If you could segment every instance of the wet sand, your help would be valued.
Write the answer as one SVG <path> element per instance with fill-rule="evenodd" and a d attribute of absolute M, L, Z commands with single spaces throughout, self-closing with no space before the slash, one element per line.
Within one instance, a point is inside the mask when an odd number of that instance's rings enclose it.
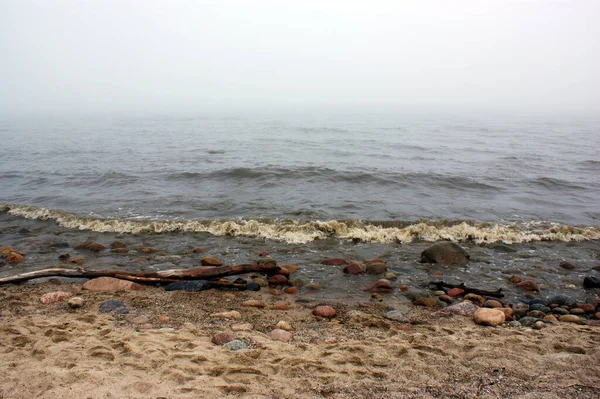
<path fill-rule="evenodd" d="M 339 313 L 333 320 L 316 317 L 310 312 L 320 302 L 298 295 L 273 295 L 268 288 L 259 292 L 212 290 L 195 293 L 165 291 L 161 288 L 111 293 L 82 291 L 77 294 L 85 300 L 82 308 L 71 310 L 65 302 L 42 305 L 39 297 L 48 292 L 78 290 L 80 285 L 49 282 L 35 285 L 9 285 L 0 287 L 0 398 L 281 398 L 596 398 L 600 397 L 600 326 L 559 323 L 538 331 L 524 328 L 484 327 L 475 325 L 471 317 L 432 318 L 430 310 L 408 304 L 367 299 L 356 305 L 329 302 Z M 233 351 L 210 342 L 214 334 L 250 323 L 249 331 L 233 331 L 234 336 L 248 345 L 248 349 Z M 129 315 L 99 313 L 99 304 L 111 299 L 121 299 L 129 310 Z M 267 336 L 281 319 L 294 327 L 288 344 Z M 401 311 L 410 321 L 403 323 L 385 319 L 381 316 L 391 308 Z M 211 313 L 239 310 L 241 320 L 216 319 Z M 242 307 L 243 302 L 252 299 L 262 301 L 266 308 Z M 275 304 L 288 304 L 290 310 L 270 310 Z"/>

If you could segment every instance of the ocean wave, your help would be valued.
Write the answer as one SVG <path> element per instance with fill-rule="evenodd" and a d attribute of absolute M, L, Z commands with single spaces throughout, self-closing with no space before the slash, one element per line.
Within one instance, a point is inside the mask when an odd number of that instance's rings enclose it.
<path fill-rule="evenodd" d="M 356 221 L 350 220 L 340 221 L 262 220 L 245 219 L 231 220 L 142 220 L 84 217 L 63 211 L 25 205 L 5 205 L 0 205 L 0 211 L 13 215 L 31 219 L 56 221 L 60 226 L 72 229 L 125 234 L 154 234 L 188 232 L 204 232 L 219 236 L 237 236 L 267 239 L 292 243 L 304 243 L 321 239 L 353 240 L 363 242 L 408 242 L 419 240 L 431 242 L 442 240 L 458 242 L 492 243 L 503 242 L 508 244 L 538 241 L 580 241 L 600 239 L 600 226 L 580 227 L 543 222 L 515 223 L 511 224 L 483 223 L 472 221 L 449 220 L 429 221 Z"/>

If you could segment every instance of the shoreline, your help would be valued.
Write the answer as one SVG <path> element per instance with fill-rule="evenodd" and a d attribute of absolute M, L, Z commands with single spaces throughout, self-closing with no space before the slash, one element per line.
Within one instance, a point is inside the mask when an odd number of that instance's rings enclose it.
<path fill-rule="evenodd" d="M 47 397 L 80 398 L 159 397 L 172 398 L 201 397 L 270 398 L 336 398 L 359 397 L 384 398 L 591 398 L 600 396 L 597 380 L 600 376 L 600 336 L 598 327 L 566 323 L 550 324 L 543 329 L 477 326 L 471 317 L 432 318 L 431 310 L 409 304 L 390 304 L 385 301 L 369 300 L 356 305 L 328 302 L 338 313 L 334 319 L 316 317 L 311 311 L 320 301 L 287 294 L 274 295 L 267 288 L 258 292 L 215 290 L 196 292 L 165 292 L 162 288 L 150 287 L 140 291 L 101 292 L 80 290 L 81 285 L 48 282 L 34 285 L 7 285 L 0 290 L 1 340 L 0 366 L 4 381 L 0 385 L 0 397 L 12 398 Z M 42 305 L 39 298 L 45 293 L 72 290 L 85 301 L 82 308 L 71 309 L 66 301 Z M 247 345 L 249 349 L 229 350 L 212 342 L 216 334 L 227 331 Z M 113 299 L 122 300 L 129 314 L 99 313 L 99 305 Z M 283 342 L 269 335 L 281 320 L 292 326 L 290 342 Z M 408 322 L 399 322 L 381 317 L 392 307 L 406 315 Z M 239 311 L 241 319 L 220 319 L 210 314 Z M 290 306 L 288 310 L 270 309 L 277 304 Z M 260 301 L 265 307 L 254 307 Z"/>

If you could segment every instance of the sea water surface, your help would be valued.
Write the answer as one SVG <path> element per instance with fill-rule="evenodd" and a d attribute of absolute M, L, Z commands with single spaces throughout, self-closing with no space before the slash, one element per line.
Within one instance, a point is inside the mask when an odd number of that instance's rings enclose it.
<path fill-rule="evenodd" d="M 121 262 L 123 267 L 144 268 L 192 267 L 198 261 L 186 257 L 192 246 L 205 244 L 228 262 L 246 262 L 260 250 L 268 249 L 278 253 L 281 261 L 313 265 L 310 278 L 325 282 L 332 276 L 317 264 L 326 256 L 343 256 L 359 259 L 381 256 L 415 280 L 426 278 L 429 270 L 417 265 L 421 244 L 439 240 L 456 240 L 480 252 L 481 267 L 474 260 L 469 270 L 456 270 L 454 277 L 463 280 L 504 281 L 506 270 L 522 274 L 535 263 L 549 265 L 538 278 L 548 282 L 556 280 L 555 266 L 563 259 L 576 260 L 586 267 L 568 276 L 561 286 L 581 286 L 577 281 L 597 263 L 600 234 L 600 120 L 527 117 L 466 117 L 431 115 L 341 114 L 231 117 L 137 117 L 1 119 L 0 127 L 0 223 L 2 244 L 35 246 L 23 268 L 36 269 L 55 261 L 56 255 L 49 245 L 66 236 L 71 247 L 89 238 L 104 242 L 125 237 L 134 245 L 157 240 L 182 259 L 153 257 L 146 266 Z M 484 246 L 500 242 L 512 244 L 516 255 Z M 102 267 L 115 262 L 110 256 L 97 256 L 87 261 Z M 6 265 L 2 274 L 14 273 L 15 266 Z"/>

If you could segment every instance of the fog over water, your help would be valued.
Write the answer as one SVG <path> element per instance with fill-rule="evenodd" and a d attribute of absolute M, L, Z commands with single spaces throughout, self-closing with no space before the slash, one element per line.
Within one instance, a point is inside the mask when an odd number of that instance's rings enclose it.
<path fill-rule="evenodd" d="M 296 1 L 290 2 L 268 1 L 47 1 L 1 0 L 0 11 L 0 115 L 161 114 L 217 114 L 332 111 L 401 111 L 478 113 L 489 112 L 584 115 L 600 114 L 600 3 L 596 1 L 477 1 Z"/>

